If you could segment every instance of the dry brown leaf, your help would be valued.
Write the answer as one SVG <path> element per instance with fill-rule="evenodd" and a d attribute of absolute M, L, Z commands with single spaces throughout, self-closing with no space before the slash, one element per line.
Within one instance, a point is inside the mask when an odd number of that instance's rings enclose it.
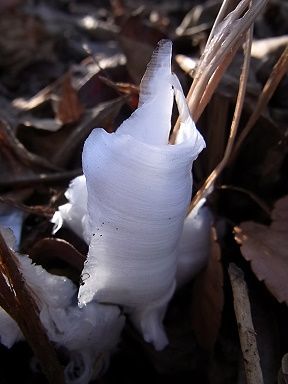
<path fill-rule="evenodd" d="M 108 102 L 99 103 L 96 107 L 89 111 L 83 119 L 80 124 L 78 124 L 68 137 L 62 146 L 56 150 L 53 156 L 53 161 L 60 166 L 66 165 L 75 155 L 77 148 L 82 148 L 84 142 L 92 130 L 96 127 L 102 127 L 108 131 L 112 132 L 114 128 L 113 124 L 114 124 L 116 118 L 125 102 L 125 97 L 121 96 Z"/>
<path fill-rule="evenodd" d="M 32 177 L 39 172 L 50 170 L 55 170 L 59 169 L 48 161 L 40 156 L 34 154 L 26 149 L 16 137 L 10 126 L 4 122 L 0 120 L 0 145 L 1 149 L 0 154 L 0 184 L 3 185 L 12 183 L 17 180 L 20 181 L 28 177 Z"/>
<path fill-rule="evenodd" d="M 139 87 L 135 85 L 130 83 L 120 82 L 114 82 L 107 78 L 102 76 L 99 76 L 100 80 L 112 88 L 119 94 L 127 95 L 128 96 L 128 100 L 127 101 L 129 105 L 132 109 L 133 110 L 137 108 L 139 100 Z"/>
<path fill-rule="evenodd" d="M 73 88 L 72 83 L 71 75 L 68 73 L 63 79 L 63 81 L 61 85 L 59 99 L 56 104 L 56 116 L 57 120 L 61 122 L 62 124 L 66 124 L 75 123 L 79 121 L 84 112 L 84 108 L 80 102 L 78 95 L 75 89 Z"/>
<path fill-rule="evenodd" d="M 276 202 L 272 215 L 273 222 L 269 227 L 255 222 L 244 222 L 238 227 L 234 228 L 236 241 L 241 245 L 241 250 L 242 254 L 246 260 L 251 262 L 251 268 L 259 280 L 264 282 L 267 288 L 278 301 L 288 303 L 288 286 L 287 282 L 288 268 L 288 196 L 286 196 Z"/>
<path fill-rule="evenodd" d="M 219 329 L 221 324 L 222 312 L 224 303 L 223 280 L 223 271 L 221 263 L 221 252 L 220 247 L 216 239 L 216 232 L 214 228 L 212 228 L 212 237 L 211 254 L 209 262 L 206 268 L 196 277 L 193 289 L 192 308 L 192 326 L 195 332 L 195 335 L 200 346 L 206 350 L 212 351 L 217 338 Z"/>
<path fill-rule="evenodd" d="M 19 165 L 24 165 L 32 169 L 59 170 L 59 168 L 55 166 L 45 159 L 35 154 L 28 151 L 16 137 L 10 126 L 3 121 L 0 121 L 0 138 L 1 148 L 5 147 L 11 152 L 10 156 L 15 158 L 19 163 Z"/>
<path fill-rule="evenodd" d="M 59 260 L 63 261 L 66 264 L 80 273 L 82 271 L 83 267 L 86 257 L 82 254 L 72 245 L 69 242 L 62 239 L 54 238 L 44 238 L 39 241 L 32 247 L 30 251 L 29 256 L 35 263 L 40 264 L 44 267 L 52 261 Z"/>

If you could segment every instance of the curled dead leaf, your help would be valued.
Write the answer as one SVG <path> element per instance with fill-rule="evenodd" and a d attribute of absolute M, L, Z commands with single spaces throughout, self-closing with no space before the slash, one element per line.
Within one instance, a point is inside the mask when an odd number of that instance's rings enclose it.
<path fill-rule="evenodd" d="M 71 75 L 68 73 L 63 79 L 60 90 L 59 100 L 57 100 L 56 105 L 56 116 L 57 120 L 64 124 L 68 124 L 75 123 L 79 121 L 84 112 L 84 109 L 81 103 L 77 93 L 75 89 L 73 88 L 72 83 Z"/>
<path fill-rule="evenodd" d="M 82 254 L 73 246 L 68 242 L 62 239 L 54 238 L 44 238 L 39 241 L 34 245 L 30 251 L 30 257 L 34 262 L 43 266 L 46 266 L 48 263 L 59 260 L 76 270 L 80 273 L 83 268 L 84 262 L 86 257 Z"/>

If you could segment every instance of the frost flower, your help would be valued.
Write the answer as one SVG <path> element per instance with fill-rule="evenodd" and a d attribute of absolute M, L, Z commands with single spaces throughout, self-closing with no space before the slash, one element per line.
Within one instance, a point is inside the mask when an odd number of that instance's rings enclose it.
<path fill-rule="evenodd" d="M 211 239 L 211 235 L 212 215 L 210 209 L 206 206 L 196 206 L 185 219 L 182 234 L 178 245 L 177 254 L 177 267 L 176 280 L 178 288 L 189 282 L 207 263 L 210 255 Z"/>
<path fill-rule="evenodd" d="M 16 254 L 20 270 L 28 286 L 35 296 L 40 312 L 40 319 L 47 332 L 49 339 L 57 345 L 65 347 L 71 359 L 65 369 L 65 383 L 70 384 L 87 384 L 95 371 L 95 361 L 97 360 L 97 368 L 98 372 L 106 365 L 111 351 L 117 344 L 125 321 L 117 306 L 105 305 L 93 302 L 81 309 L 77 305 L 76 287 L 68 278 L 51 274 L 38 265 L 34 265 L 28 257 Z M 0 308 L 0 342 L 9 348 L 15 343 L 24 338 L 17 324 L 4 310 Z M 2 232 L 10 246 L 14 251 L 14 241 L 10 234 L 2 229 Z"/>
<path fill-rule="evenodd" d="M 138 109 L 111 134 L 100 128 L 93 130 L 85 143 L 82 157 L 84 175 L 74 180 L 69 190 L 70 200 L 67 205 L 62 206 L 54 218 L 54 222 L 64 221 L 89 243 L 88 256 L 82 274 L 84 283 L 79 290 L 78 300 L 81 307 L 94 300 L 100 303 L 118 304 L 123 307 L 146 341 L 153 343 L 156 349 L 161 350 L 168 342 L 162 323 L 167 305 L 175 289 L 179 242 L 192 191 L 192 164 L 205 145 L 203 138 L 197 130 L 191 118 L 181 86 L 176 76 L 171 71 L 172 42 L 164 40 L 160 42 L 152 57 L 141 83 Z M 171 126 L 171 116 L 174 96 L 178 107 L 181 123 L 178 139 L 174 146 L 168 143 Z M 85 185 L 87 189 L 81 196 L 76 190 L 85 191 Z M 81 220 L 74 220 L 81 211 Z M 83 205 L 82 200 L 87 199 L 87 207 Z"/>

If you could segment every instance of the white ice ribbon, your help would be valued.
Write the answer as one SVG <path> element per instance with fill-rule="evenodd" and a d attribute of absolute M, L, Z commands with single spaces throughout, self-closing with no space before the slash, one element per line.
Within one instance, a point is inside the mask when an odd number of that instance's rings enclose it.
<path fill-rule="evenodd" d="M 60 208 L 53 220 L 60 225 L 62 220 L 89 243 L 88 257 L 82 273 L 85 277 L 85 283 L 79 289 L 79 305 L 83 306 L 93 300 L 102 303 L 113 303 L 123 307 L 146 340 L 153 343 L 156 349 L 163 349 L 168 342 L 162 323 L 167 304 L 174 292 L 176 272 L 182 276 L 182 264 L 190 270 L 185 272 L 185 276 L 192 276 L 207 259 L 207 245 L 202 253 L 202 263 L 194 263 L 193 259 L 187 262 L 191 242 L 188 235 L 183 235 L 183 225 L 192 193 L 192 164 L 205 145 L 204 141 L 191 118 L 184 94 L 178 79 L 171 71 L 172 42 L 163 39 L 155 51 L 141 83 L 138 109 L 111 134 L 100 128 L 94 129 L 85 143 L 82 157 L 84 175 L 74 180 L 66 195 L 70 202 Z M 168 142 L 171 126 L 171 117 L 174 96 L 178 107 L 180 120 L 180 128 L 176 144 L 171 146 Z M 187 220 L 186 228 L 192 229 L 191 224 L 198 226 L 198 220 Z"/>
<path fill-rule="evenodd" d="M 155 52 L 145 74 L 140 87 L 140 106 L 127 120 L 123 122 L 115 133 L 109 134 L 102 129 L 95 129 L 86 140 L 83 151 L 83 169 L 87 184 L 88 199 L 87 206 L 91 236 L 88 255 L 83 271 L 84 276 L 90 276 L 80 288 L 78 297 L 80 306 L 87 304 L 93 299 L 102 303 L 111 303 L 123 306 L 136 326 L 143 334 L 145 340 L 153 343 L 156 349 L 161 349 L 168 343 L 162 324 L 162 320 L 167 304 L 175 289 L 175 278 L 177 266 L 177 248 L 192 191 L 192 163 L 205 145 L 190 116 L 181 87 L 171 72 L 172 45 L 170 41 L 162 41 Z M 172 86 L 176 91 L 181 123 L 182 141 L 176 145 L 168 145 L 168 139 L 171 128 L 171 118 L 174 93 Z"/>

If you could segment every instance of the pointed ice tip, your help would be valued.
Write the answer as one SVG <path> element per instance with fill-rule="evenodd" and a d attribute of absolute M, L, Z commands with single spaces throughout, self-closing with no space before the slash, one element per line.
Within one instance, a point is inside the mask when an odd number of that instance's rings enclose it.
<path fill-rule="evenodd" d="M 172 54 L 172 41 L 168 39 L 162 39 L 157 43 L 158 47 L 155 49 L 161 50 L 163 49 L 167 51 L 170 51 L 170 54 Z"/>
<path fill-rule="evenodd" d="M 171 67 L 172 51 L 172 41 L 165 39 L 161 39 L 158 44 L 152 55 L 151 59 L 148 65 L 140 85 L 139 107 L 149 100 L 159 92 L 163 91 L 170 86 Z"/>
<path fill-rule="evenodd" d="M 152 57 L 140 84 L 139 105 L 135 112 L 126 120 L 121 124 L 116 133 L 121 134 L 127 134 L 142 142 L 152 145 L 167 145 L 171 128 L 171 119 L 174 96 L 171 80 L 171 72 L 172 42 L 169 40 L 161 40 L 153 53 Z"/>

